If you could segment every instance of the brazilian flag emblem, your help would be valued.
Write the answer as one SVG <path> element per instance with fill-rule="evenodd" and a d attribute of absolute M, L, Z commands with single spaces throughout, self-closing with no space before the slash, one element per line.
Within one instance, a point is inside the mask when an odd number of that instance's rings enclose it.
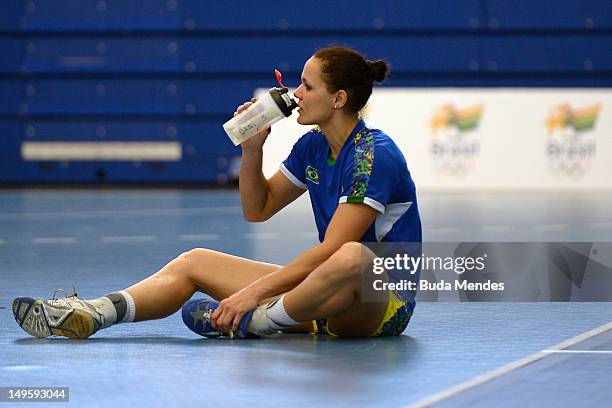
<path fill-rule="evenodd" d="M 309 165 L 306 170 L 306 177 L 307 179 L 315 184 L 319 184 L 319 177 L 318 172 L 316 169 Z"/>

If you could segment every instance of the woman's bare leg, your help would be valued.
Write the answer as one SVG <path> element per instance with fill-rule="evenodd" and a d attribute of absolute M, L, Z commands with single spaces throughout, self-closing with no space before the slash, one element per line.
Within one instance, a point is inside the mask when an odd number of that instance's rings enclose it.
<path fill-rule="evenodd" d="M 286 312 L 295 320 L 300 321 L 327 318 L 330 330 L 335 334 L 342 336 L 369 336 L 376 330 L 383 318 L 387 307 L 387 302 L 362 302 L 361 296 L 363 271 L 370 260 L 368 257 L 373 256 L 361 243 L 351 242 L 344 245 L 326 261 L 317 268 L 303 281 L 285 295 L 284 302 Z"/>
<path fill-rule="evenodd" d="M 206 249 L 195 249 L 182 254 L 152 276 L 126 289 L 125 295 L 115 292 L 95 299 L 83 300 L 73 296 L 50 301 L 25 297 L 16 298 L 13 303 L 13 313 L 19 325 L 28 333 L 37 337 L 56 335 L 74 338 L 87 338 L 100 329 L 108 327 L 119 321 L 139 321 L 162 318 L 174 314 L 197 291 L 202 291 L 219 300 L 227 297 L 247 286 L 254 281 L 278 269 L 278 265 L 258 262 Z M 295 329 L 304 326 L 301 332 L 309 332 L 313 325 L 305 324 L 291 328 Z M 51 313 L 55 319 L 50 326 L 46 313 Z M 121 307 L 123 315 L 118 316 Z"/>
<path fill-rule="evenodd" d="M 237 292 L 259 278 L 277 270 L 281 266 L 254 261 L 207 249 L 194 249 L 181 255 L 169 263 L 157 273 L 127 289 L 136 304 L 136 321 L 162 318 L 174 314 L 197 291 L 203 291 L 219 301 Z M 334 333 L 344 336 L 362 336 L 371 334 L 381 321 L 386 309 L 386 303 L 365 303 L 361 301 L 361 282 L 364 257 L 363 253 L 364 247 L 358 243 L 347 243 L 295 288 L 287 293 L 284 300 L 287 312 L 296 320 L 306 322 L 292 328 L 291 332 L 308 332 L 312 328 L 309 322 L 315 319 L 328 318 L 330 328 Z"/>
<path fill-rule="evenodd" d="M 221 300 L 237 292 L 259 278 L 277 270 L 281 266 L 251 260 L 207 249 L 194 249 L 180 255 L 155 274 L 128 288 L 127 291 L 132 297 L 136 306 L 136 314 L 135 321 L 139 321 L 162 318 L 175 313 L 197 291 L 203 291 L 215 299 Z"/>

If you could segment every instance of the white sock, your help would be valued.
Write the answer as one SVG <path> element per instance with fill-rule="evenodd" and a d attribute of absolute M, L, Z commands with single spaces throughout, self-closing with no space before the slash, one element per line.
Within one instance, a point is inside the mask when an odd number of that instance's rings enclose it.
<path fill-rule="evenodd" d="M 284 300 L 285 294 L 278 299 L 268 304 L 266 312 L 268 319 L 270 319 L 272 324 L 278 326 L 280 331 L 280 329 L 296 325 L 299 323 L 290 317 L 287 313 L 284 306 Z"/>
<path fill-rule="evenodd" d="M 268 304 L 260 306 L 255 310 L 251 319 L 247 326 L 247 331 L 257 335 L 272 334 L 276 332 L 299 323 L 290 317 L 287 313 L 284 307 L 284 296 Z"/>
<path fill-rule="evenodd" d="M 127 304 L 127 309 L 125 314 L 123 318 L 119 323 L 127 323 L 132 322 L 135 320 L 136 308 L 135 303 L 133 299 L 129 293 L 127 291 L 123 290 L 118 292 L 125 297 Z"/>
<path fill-rule="evenodd" d="M 271 321 L 267 318 L 266 313 L 266 305 L 260 306 L 255 309 L 251 318 L 247 325 L 247 332 L 258 335 L 268 335 L 276 333 L 279 329 L 271 326 Z"/>

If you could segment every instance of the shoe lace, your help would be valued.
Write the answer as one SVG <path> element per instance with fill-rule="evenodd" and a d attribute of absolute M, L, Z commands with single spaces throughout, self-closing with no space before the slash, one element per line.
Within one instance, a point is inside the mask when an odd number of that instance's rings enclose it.
<path fill-rule="evenodd" d="M 204 310 L 202 315 L 204 319 L 205 319 L 210 322 L 212 321 L 212 315 L 214 311 L 214 309 L 212 309 L 207 305 L 205 310 Z M 230 327 L 229 335 L 230 339 L 234 337 L 234 333 L 232 329 Z M 222 335 L 222 334 L 218 329 L 217 332 L 220 334 L 218 335 Z"/>
<path fill-rule="evenodd" d="M 74 297 L 75 298 L 78 296 L 75 287 L 73 287 L 73 291 L 69 296 L 68 293 L 64 288 L 56 289 L 54 292 L 52 300 L 49 302 L 55 306 L 70 306 L 69 300 Z M 63 293 L 63 297 L 57 297 L 58 293 Z"/>

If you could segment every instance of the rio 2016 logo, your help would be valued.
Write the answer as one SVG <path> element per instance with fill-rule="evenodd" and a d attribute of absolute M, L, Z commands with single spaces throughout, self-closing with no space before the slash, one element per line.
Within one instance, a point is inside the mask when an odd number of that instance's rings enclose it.
<path fill-rule="evenodd" d="M 474 169 L 480 150 L 480 141 L 474 131 L 478 128 L 484 109 L 484 103 L 460 109 L 455 108 L 454 104 L 446 104 L 435 109 L 430 120 L 430 126 L 433 137 L 430 148 L 430 153 L 435 171 L 439 173 L 460 177 L 466 175 Z"/>
<path fill-rule="evenodd" d="M 578 179 L 590 171 L 592 161 L 596 155 L 596 141 L 593 132 L 601 107 L 600 103 L 574 110 L 569 104 L 563 104 L 553 107 L 546 122 L 548 137 L 546 151 L 551 171 L 556 175 L 563 178 Z"/>

